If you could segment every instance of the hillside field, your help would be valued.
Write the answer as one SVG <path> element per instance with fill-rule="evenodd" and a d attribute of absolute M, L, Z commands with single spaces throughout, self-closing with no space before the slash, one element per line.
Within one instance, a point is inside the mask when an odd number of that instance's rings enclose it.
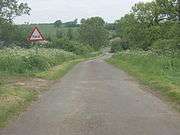
<path fill-rule="evenodd" d="M 34 27 L 38 27 L 39 29 L 45 37 L 46 38 L 50 38 L 48 37 L 52 38 L 56 37 L 57 31 L 62 31 L 62 34 L 63 32 L 65 36 L 66 34 L 68 30 L 68 29 L 72 29 L 73 33 L 73 34 L 75 37 L 75 39 L 78 35 L 78 27 L 66 27 L 62 25 L 60 28 L 57 28 L 53 25 L 55 24 L 48 23 L 50 24 L 46 23 L 48 24 L 34 24 L 26 25 L 22 25 L 22 27 L 25 27 L 31 29 Z"/>

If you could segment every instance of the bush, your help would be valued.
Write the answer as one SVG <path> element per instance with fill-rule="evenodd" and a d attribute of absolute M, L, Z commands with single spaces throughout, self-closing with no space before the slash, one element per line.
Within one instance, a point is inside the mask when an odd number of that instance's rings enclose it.
<path fill-rule="evenodd" d="M 10 73 L 24 73 L 29 72 L 44 71 L 48 69 L 53 66 L 55 66 L 61 64 L 66 61 L 72 60 L 80 57 L 70 52 L 67 52 L 62 50 L 54 49 L 36 48 L 27 49 L 17 48 L 5 48 L 7 49 L 0 50 L 0 71 L 4 71 Z"/>
<path fill-rule="evenodd" d="M 83 55 L 83 56 L 87 55 L 95 50 L 91 49 L 93 48 L 88 45 L 83 44 L 76 41 L 71 41 L 65 38 L 59 38 L 61 39 L 57 39 L 52 42 L 53 43 L 49 43 L 45 46 L 47 47 L 54 48 L 62 49 L 69 52 L 73 52 L 75 54 L 79 55 Z"/>
<path fill-rule="evenodd" d="M 153 43 L 152 48 L 156 50 L 163 50 L 161 51 L 171 50 L 171 51 L 179 49 L 178 50 L 180 49 L 180 38 L 175 38 L 177 39 L 163 39 L 157 40 L 157 41 Z"/>
<path fill-rule="evenodd" d="M 128 48 L 128 43 L 120 38 L 115 38 L 110 41 L 111 48 L 111 52 L 119 52 L 117 51 L 127 50 Z"/>
<path fill-rule="evenodd" d="M 93 48 L 88 45 L 85 45 L 81 43 L 75 41 L 71 41 L 70 44 L 71 49 L 69 48 L 71 52 L 72 52 L 78 55 L 82 55 L 85 56 L 94 51 L 95 50 L 91 49 Z"/>

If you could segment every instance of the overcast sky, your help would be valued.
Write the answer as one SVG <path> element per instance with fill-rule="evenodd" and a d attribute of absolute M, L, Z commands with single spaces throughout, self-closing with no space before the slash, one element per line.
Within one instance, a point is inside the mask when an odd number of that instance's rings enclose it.
<path fill-rule="evenodd" d="M 22 23 L 26 22 L 33 23 L 38 23 L 53 22 L 59 19 L 63 21 L 64 22 L 72 20 L 76 18 L 80 19 L 82 18 L 86 18 L 94 16 L 100 16 L 104 18 L 106 22 L 113 22 L 121 17 L 130 11 L 132 6 L 136 3 L 140 1 L 151 1 L 149 0 L 20 0 L 28 3 L 32 10 L 30 16 L 25 16 L 17 17 L 15 21 L 17 23 Z"/>

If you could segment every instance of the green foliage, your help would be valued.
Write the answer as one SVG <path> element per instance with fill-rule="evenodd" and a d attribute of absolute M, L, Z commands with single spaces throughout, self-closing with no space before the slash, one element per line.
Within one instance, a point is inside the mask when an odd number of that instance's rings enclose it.
<path fill-rule="evenodd" d="M 70 27 L 67 32 L 67 38 L 70 40 L 74 39 L 73 38 L 73 31 Z"/>
<path fill-rule="evenodd" d="M 61 27 L 62 25 L 62 21 L 60 20 L 56 20 L 58 21 L 54 22 L 54 26 L 57 28 Z"/>
<path fill-rule="evenodd" d="M 3 85 L 4 86 L 0 86 L 0 127 L 4 127 L 7 123 L 8 120 L 15 115 L 18 114 L 25 109 L 26 106 L 30 104 L 30 102 L 34 100 L 37 96 L 37 92 L 28 90 L 23 88 L 11 86 Z"/>
<path fill-rule="evenodd" d="M 152 48 L 156 50 L 165 51 L 163 52 L 168 51 L 175 51 L 179 49 L 180 49 L 180 39 L 159 39 L 161 40 L 157 40 L 157 41 L 153 43 Z"/>
<path fill-rule="evenodd" d="M 62 77 L 75 65 L 80 62 L 84 60 L 85 59 L 76 59 L 78 60 L 69 61 L 62 64 L 54 67 L 47 71 L 45 71 L 35 74 L 36 77 L 50 80 L 56 80 Z"/>
<path fill-rule="evenodd" d="M 83 20 L 81 25 L 80 26 L 80 39 L 81 39 L 83 43 L 88 44 L 92 47 L 97 50 L 104 46 L 106 46 L 108 43 L 108 38 L 109 36 L 107 30 L 105 28 L 105 23 L 103 19 L 99 17 L 93 17 L 86 20 Z"/>
<path fill-rule="evenodd" d="M 33 27 L 38 27 L 44 36 L 45 36 L 46 40 L 51 41 L 56 39 L 57 38 L 67 37 L 67 35 L 69 28 L 71 28 L 73 36 L 74 37 L 72 38 L 77 40 L 79 36 L 79 32 L 78 31 L 79 27 L 67 27 L 63 24 L 62 23 L 61 27 L 55 27 L 53 23 L 44 23 L 39 24 L 32 24 L 28 25 L 26 24 L 18 26 L 21 27 L 29 29 L 28 35 L 29 34 Z"/>
<path fill-rule="evenodd" d="M 58 29 L 56 33 L 56 38 L 60 39 L 61 38 L 65 37 L 65 33 L 61 30 Z"/>
<path fill-rule="evenodd" d="M 85 45 L 76 41 L 70 41 L 69 39 L 65 38 L 59 38 L 61 39 L 57 39 L 55 40 L 51 43 L 47 45 L 47 47 L 54 48 L 62 49 L 69 52 L 73 52 L 75 54 L 79 55 L 83 55 L 83 56 L 87 55 L 92 52 L 94 51 L 89 45 Z"/>
<path fill-rule="evenodd" d="M 180 102 L 180 55 L 178 54 L 174 55 L 174 54 L 170 55 L 158 54 L 152 51 L 139 51 L 136 50 L 132 51 L 126 51 L 120 52 L 114 55 L 109 61 L 111 63 L 125 70 L 139 79 L 144 83 L 149 85 L 151 87 L 160 92 L 161 92 L 161 94 L 166 96 L 174 101 L 179 104 Z"/>
<path fill-rule="evenodd" d="M 4 23 L 0 24 L 0 41 L 2 41 L 5 43 L 1 44 L 0 43 L 0 47 L 7 46 L 13 46 L 11 45 L 25 47 L 27 44 L 27 37 L 29 33 L 31 30 L 30 28 L 21 26 L 14 25 L 6 21 L 7 22 L 2 22 Z"/>
<path fill-rule="evenodd" d="M 64 26 L 67 27 L 77 27 L 78 25 L 77 26 L 78 20 L 78 19 L 73 20 L 75 21 L 71 21 L 63 23 Z"/>
<path fill-rule="evenodd" d="M 110 41 L 111 48 L 111 52 L 116 52 L 128 49 L 128 45 L 126 41 L 124 41 L 120 38 L 115 38 Z"/>
<path fill-rule="evenodd" d="M 14 48 L 12 49 L 8 48 L 6 49 L 0 50 L 0 71 L 4 72 L 13 73 L 27 73 L 32 72 L 43 71 L 47 70 L 51 67 L 57 65 L 58 65 L 66 61 L 72 60 L 78 58 L 77 55 L 73 54 L 74 53 L 66 52 L 61 50 L 53 49 L 36 48 L 28 49 Z"/>
<path fill-rule="evenodd" d="M 178 16 L 178 21 L 180 21 L 180 0 L 177 0 L 177 9 L 176 7 Z"/>
<path fill-rule="evenodd" d="M 28 16 L 31 9 L 28 7 L 27 3 L 20 3 L 19 0 L 0 0 L 0 19 L 6 19 L 11 22 L 14 18 L 14 17 L 19 16 L 23 14 L 28 14 Z"/>
<path fill-rule="evenodd" d="M 131 13 L 126 15 L 116 22 L 116 31 L 118 36 L 122 39 L 128 42 L 128 44 L 130 48 L 140 48 L 146 50 L 150 49 L 153 43 L 157 41 L 158 40 L 164 40 L 162 39 L 169 40 L 174 39 L 180 37 L 180 23 L 176 22 L 177 18 L 177 11 L 175 3 L 174 5 L 175 0 L 156 0 L 151 2 L 145 3 L 139 3 L 134 6 Z"/>
<path fill-rule="evenodd" d="M 152 24 L 159 24 L 161 21 L 166 20 L 175 20 L 177 18 L 176 5 L 174 3 L 177 1 L 175 0 L 156 0 L 154 1 L 145 3 L 141 2 L 137 4 L 132 8 L 133 10 L 133 12 L 139 21 L 139 22 L 143 23 Z"/>

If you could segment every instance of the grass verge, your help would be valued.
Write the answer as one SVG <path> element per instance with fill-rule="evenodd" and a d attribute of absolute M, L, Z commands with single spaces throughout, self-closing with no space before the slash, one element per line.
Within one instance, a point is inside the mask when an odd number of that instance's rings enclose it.
<path fill-rule="evenodd" d="M 40 90 L 33 89 L 37 87 L 35 86 L 33 86 L 32 89 L 26 89 L 26 86 L 16 86 L 18 85 L 11 83 L 17 81 L 12 79 L 13 78 L 14 78 L 18 80 L 20 78 L 17 76 L 13 77 L 15 76 L 10 77 L 9 75 L 2 75 L 0 78 L 0 123 L 0 127 L 5 127 L 10 119 L 24 111 L 30 103 L 38 97 L 39 91 Z M 78 59 L 76 60 L 65 62 L 62 64 L 61 65 L 50 68 L 48 71 L 38 72 L 40 73 L 33 73 L 35 74 L 30 77 L 32 78 L 39 78 L 47 80 L 56 80 L 61 78 L 62 77 L 71 69 L 77 64 L 80 62 L 87 60 L 88 59 Z M 24 81 L 28 81 L 28 78 L 29 77 L 25 77 L 27 80 L 22 80 Z M 38 83 L 33 83 L 33 85 L 39 85 Z M 9 81 L 11 77 L 11 80 L 12 81 L 7 82 L 8 79 Z M 46 83 L 48 82 L 46 81 L 45 81 Z M 41 83 L 43 82 L 38 82 Z"/>
<path fill-rule="evenodd" d="M 70 62 L 65 62 L 61 65 L 56 66 L 47 71 L 42 72 L 38 73 L 35 74 L 36 77 L 50 80 L 56 80 L 61 78 L 62 77 L 71 69 L 77 64 L 80 62 L 84 61 L 86 59 L 77 59 L 79 60 L 68 61 Z"/>
<path fill-rule="evenodd" d="M 151 87 L 153 91 L 153 92 L 158 93 L 158 95 L 169 101 L 179 110 L 180 110 L 180 60 L 178 56 L 177 57 L 173 57 L 159 56 L 152 53 L 144 52 L 123 52 L 115 54 L 112 58 L 111 58 L 106 61 L 111 64 L 112 64 L 121 69 L 122 69 L 138 79 L 142 83 Z"/>
<path fill-rule="evenodd" d="M 30 104 L 37 96 L 37 92 L 31 90 L 27 90 L 20 87 L 8 85 L 1 85 L 0 88 L 0 127 L 4 127 L 7 123 L 9 119 L 16 115 L 17 115 L 26 108 L 26 106 Z"/>

